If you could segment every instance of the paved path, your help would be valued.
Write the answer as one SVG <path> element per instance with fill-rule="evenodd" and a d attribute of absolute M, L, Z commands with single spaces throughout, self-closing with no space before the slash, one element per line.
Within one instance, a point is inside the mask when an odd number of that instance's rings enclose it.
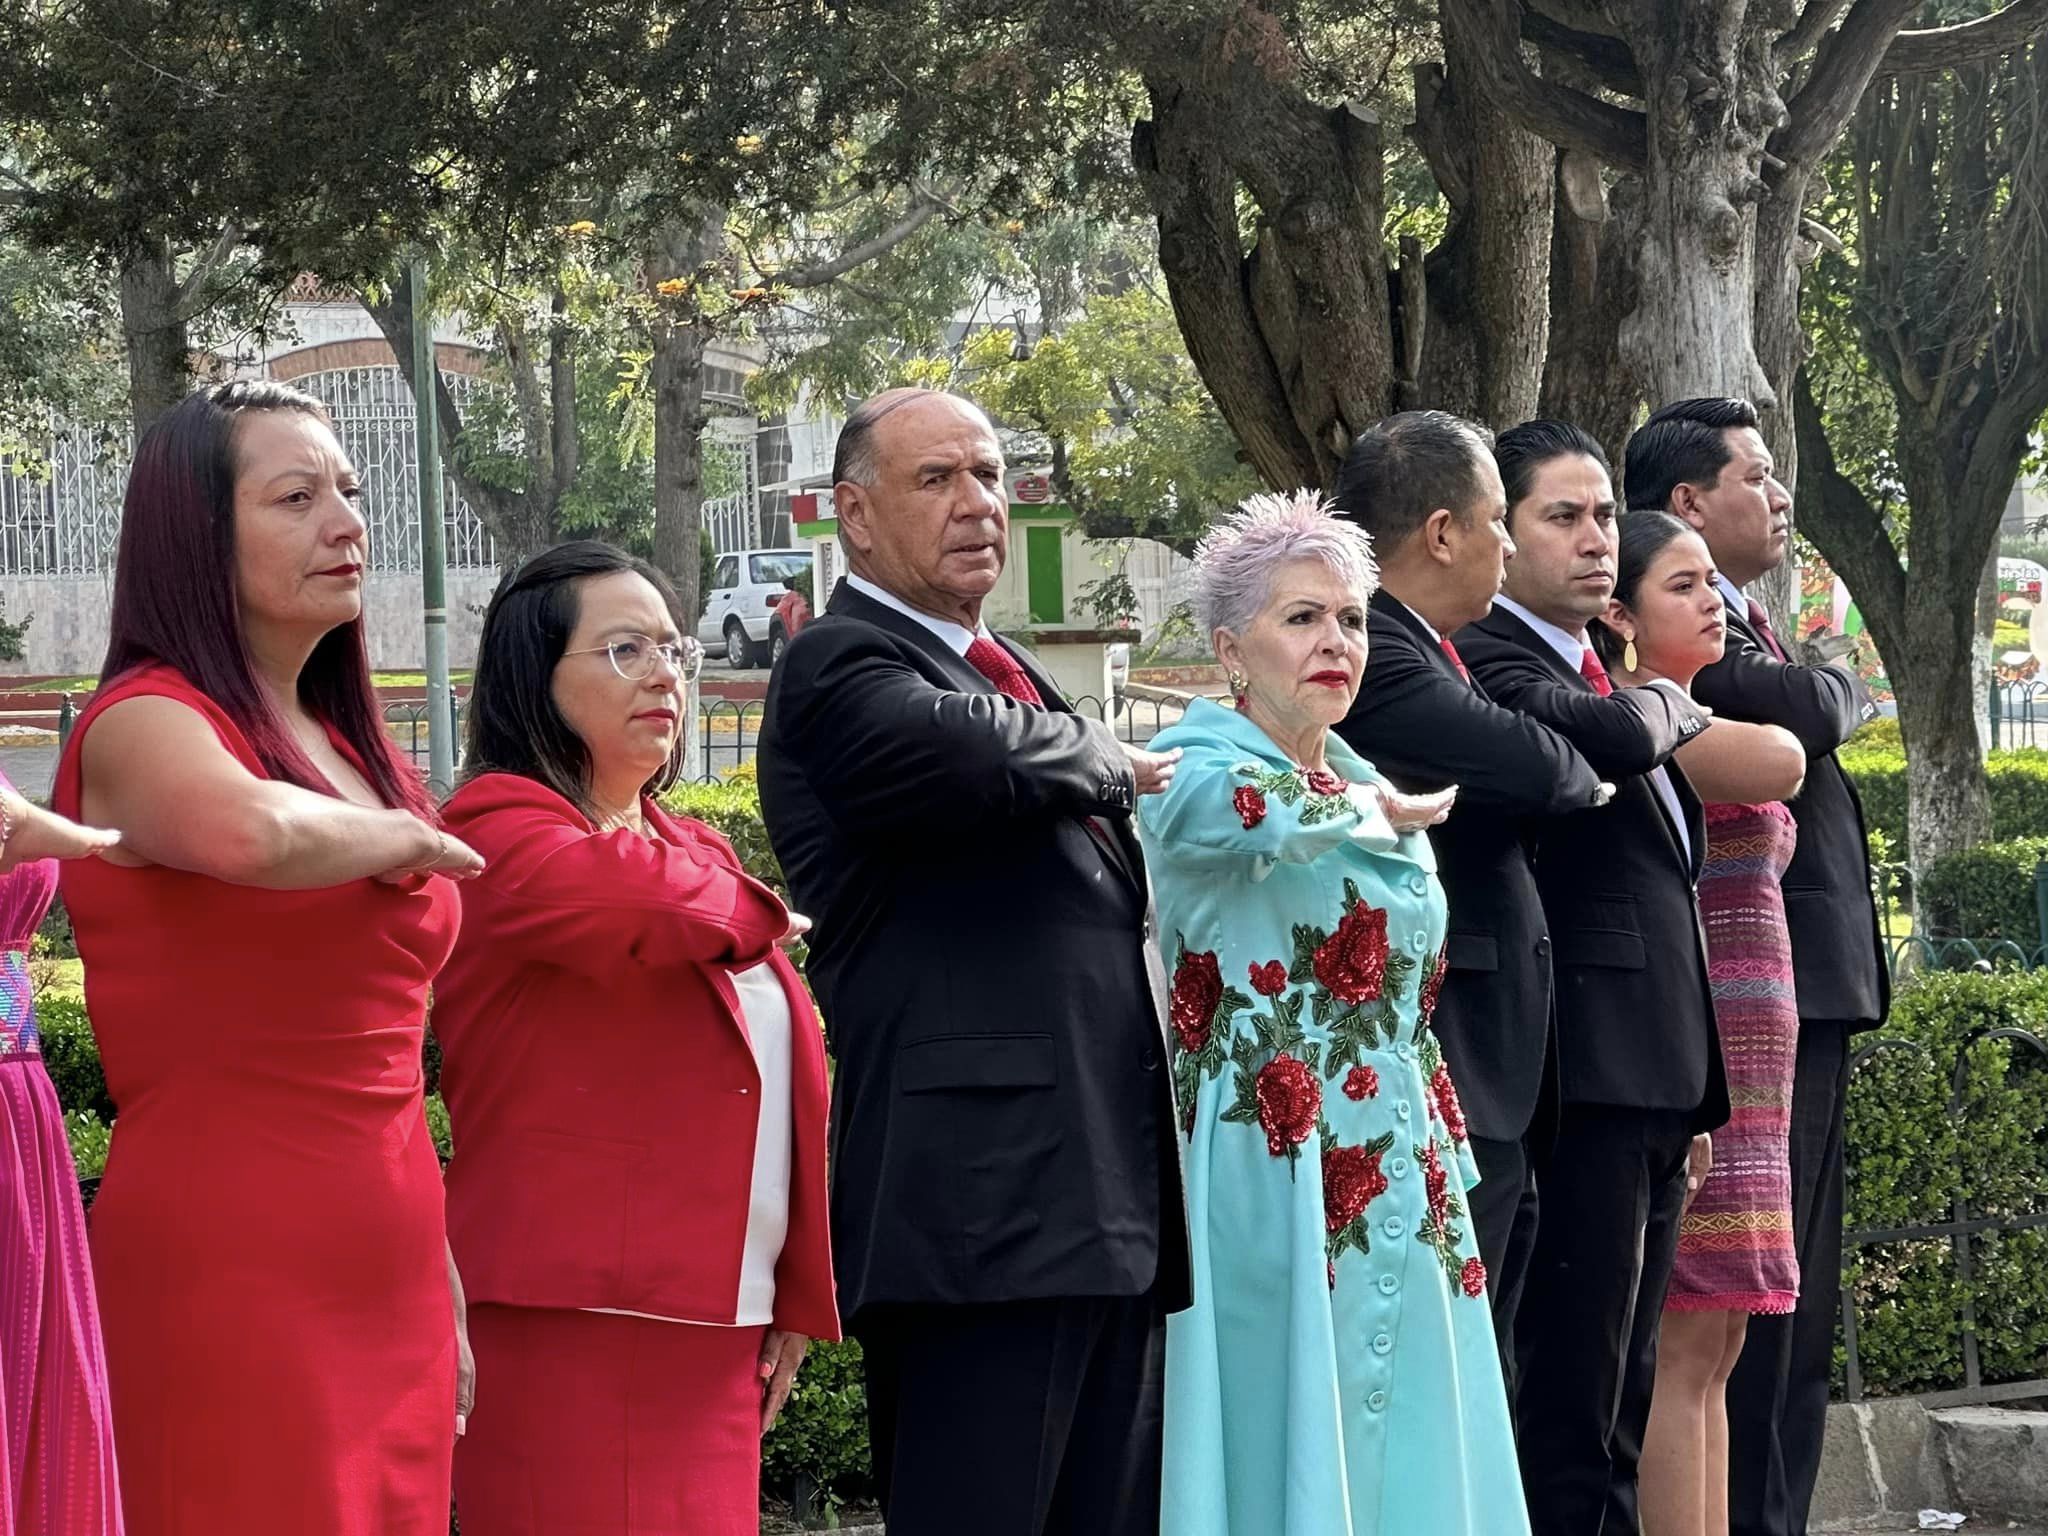
<path fill-rule="evenodd" d="M 48 795 L 57 765 L 58 753 L 54 745 L 12 748 L 0 748 L 0 769 L 25 797 L 40 800 Z"/>

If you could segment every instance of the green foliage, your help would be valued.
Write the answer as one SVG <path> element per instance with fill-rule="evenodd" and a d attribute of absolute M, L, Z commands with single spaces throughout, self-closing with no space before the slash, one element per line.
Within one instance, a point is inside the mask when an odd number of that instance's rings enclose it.
<path fill-rule="evenodd" d="M 26 635 L 34 617 L 33 613 L 14 623 L 5 619 L 4 610 L 0 610 L 0 662 L 19 662 L 26 658 Z"/>
<path fill-rule="evenodd" d="M 2028 626 L 2015 622 L 2000 620 L 1994 626 L 1992 645 L 1994 656 L 2000 656 L 2013 651 L 2027 651 L 2031 649 L 2031 639 Z"/>
<path fill-rule="evenodd" d="M 36 1010 L 44 1063 L 61 1105 L 68 1110 L 88 1110 L 111 1123 L 115 1113 L 84 1003 L 76 998 L 46 996 L 37 999 Z"/>
<path fill-rule="evenodd" d="M 1897 995 L 1884 1034 L 1913 1042 L 1925 1052 L 1887 1047 L 1864 1064 L 1852 1078 L 1847 1107 L 1849 1229 L 1889 1228 L 1947 1222 L 1959 1193 L 1973 1215 L 2013 1216 L 2039 1211 L 2048 1185 L 2048 1062 L 2020 1041 L 1980 1042 L 1969 1049 L 1960 1106 L 1949 1113 L 1951 1085 L 1967 1039 L 1991 1028 L 2015 1026 L 2048 1038 L 2048 972 L 1997 975 L 1939 974 L 1925 976 Z M 1847 1276 L 1856 1297 L 1861 1361 L 1866 1391 L 1899 1394 L 1956 1386 L 1961 1378 L 1960 1325 L 1962 1292 L 1951 1244 L 1943 1238 L 1871 1246 L 1852 1256 Z M 1993 1381 L 2036 1374 L 2048 1344 L 2048 1231 L 1975 1236 L 1978 1324 L 1985 1377 Z"/>
<path fill-rule="evenodd" d="M 2030 954 L 2042 944 L 2035 895 L 2035 865 L 2048 856 L 2048 836 L 2036 836 L 1978 845 L 1945 855 L 1922 872 L 1917 891 L 1921 926 L 1930 937 L 1962 936 L 1980 942 L 2000 938 L 2012 941 Z"/>
<path fill-rule="evenodd" d="M 675 814 L 692 817 L 709 825 L 728 838 L 746 870 L 787 898 L 787 887 L 761 817 L 758 789 L 751 775 L 737 775 L 717 784 L 686 783 L 677 786 L 664 797 L 664 806 Z"/>
<path fill-rule="evenodd" d="M 2034 747 L 1995 750 L 1987 755 L 1987 776 L 1990 793 L 1994 838 L 2002 840 L 2048 833 L 2048 751 Z M 1840 762 L 1853 780 L 1861 797 L 1868 826 L 1885 834 L 1899 846 L 1906 846 L 1909 798 L 1904 753 L 1896 750 L 1865 750 L 1853 742 L 1840 753 Z"/>
<path fill-rule="evenodd" d="M 53 959 L 74 959 L 78 957 L 77 943 L 61 892 L 53 900 L 37 931 L 38 953 Z"/>
<path fill-rule="evenodd" d="M 762 1475 L 765 1486 L 778 1489 L 799 1488 L 806 1484 L 825 1492 L 828 1502 L 862 1492 L 869 1479 L 871 1457 L 866 1410 L 864 1368 L 859 1344 L 851 1339 L 838 1343 L 823 1342 L 812 1345 L 775 1430 L 762 1442 Z"/>
<path fill-rule="evenodd" d="M 439 1093 L 429 1093 L 424 1100 L 425 1117 L 439 1158 L 445 1164 L 453 1155 L 452 1129 L 445 1101 Z"/>
<path fill-rule="evenodd" d="M 105 421 L 117 418 L 124 382 L 121 365 L 118 303 L 109 279 L 96 263 L 67 261 L 0 233 L 0 458 L 33 473 L 45 470 L 51 415 L 70 421 Z"/>
<path fill-rule="evenodd" d="M 112 1128 L 91 1109 L 66 1109 L 63 1114 L 67 1137 L 78 1178 L 82 1180 L 97 1179 L 103 1175 L 112 1135 Z"/>

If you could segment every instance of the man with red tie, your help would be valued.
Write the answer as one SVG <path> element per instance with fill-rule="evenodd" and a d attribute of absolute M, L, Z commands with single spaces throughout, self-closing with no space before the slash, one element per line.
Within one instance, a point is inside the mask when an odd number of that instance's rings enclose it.
<path fill-rule="evenodd" d="M 850 415 L 836 446 L 834 501 L 850 573 L 787 651 L 770 684 L 758 756 L 764 817 L 796 903 L 814 918 L 808 969 L 835 1056 L 831 1211 L 842 1318 L 865 1348 L 875 1480 L 896 1536 L 1156 1535 L 1159 1523 L 1164 1315 L 1189 1303 L 1188 1247 L 1166 1034 L 1166 988 L 1132 808 L 1171 779 L 1172 757 L 1136 751 L 1069 707 L 1032 655 L 991 634 L 981 615 L 1008 551 L 1003 454 L 987 417 L 965 399 L 904 388 L 867 400 Z"/>
<path fill-rule="evenodd" d="M 1705 842 L 1702 806 L 1671 755 L 1710 721 L 1675 684 L 1615 689 L 1587 642 L 1587 624 L 1605 610 L 1615 582 L 1615 500 L 1605 456 L 1591 437 L 1569 424 L 1533 421 L 1501 433 L 1494 448 L 1517 552 L 1491 614 L 1456 634 L 1456 644 L 1474 677 L 1499 705 L 1532 716 L 1563 736 L 1616 791 L 1608 805 L 1546 818 L 1532 828 L 1532 860 L 1552 947 L 1559 1105 L 1556 1142 L 1538 1168 L 1544 1202 L 1517 1329 L 1519 1450 L 1534 1536 L 1578 1536 L 1601 1529 L 1617 1487 L 1632 1493 L 1655 1365 L 1655 1336 L 1676 1251 L 1693 1138 L 1726 1122 L 1728 1099 L 1694 890 Z"/>
<path fill-rule="evenodd" d="M 1789 544 L 1790 496 L 1777 480 L 1754 406 L 1744 400 L 1710 398 L 1675 402 L 1655 412 L 1627 443 L 1626 490 L 1629 507 L 1667 510 L 1701 531 L 1717 568 L 1727 611 L 1727 652 L 1693 680 L 1694 695 L 1721 716 L 1782 726 L 1797 736 L 1809 756 L 1804 787 L 1788 805 L 1798 825 L 1797 850 L 1781 881 L 1792 950 L 1799 1019 L 1790 1138 L 1794 1236 L 1800 1267 L 1800 1300 L 1790 1316 L 1753 1316 L 1730 1388 L 1730 1536 L 1803 1536 L 1821 1455 L 1838 1307 L 1843 1217 L 1843 1117 L 1851 1034 L 1880 1025 L 1890 1003 L 1888 973 L 1877 928 L 1862 810 L 1855 789 L 1833 754 L 1876 708 L 1848 665 L 1811 666 L 1793 658 L 1743 587 L 1783 563 Z"/>
<path fill-rule="evenodd" d="M 1461 1098 L 1481 1181 L 1469 1198 L 1512 1406 L 1515 1318 L 1539 1223 L 1536 1164 L 1547 1147 L 1555 1117 L 1550 940 L 1526 845 L 1538 820 L 1598 806 L 1613 792 L 1568 740 L 1532 716 L 1500 707 L 1473 679 L 1450 636 L 1490 612 L 1516 548 L 1506 532 L 1507 505 L 1486 429 L 1440 411 L 1391 416 L 1357 437 L 1335 485 L 1339 510 L 1372 534 L 1382 578 L 1367 607 L 1368 656 L 1360 691 L 1338 734 L 1406 791 L 1420 792 L 1458 785 L 1457 811 L 1430 833 L 1449 907 L 1445 978 L 1433 1018 Z"/>

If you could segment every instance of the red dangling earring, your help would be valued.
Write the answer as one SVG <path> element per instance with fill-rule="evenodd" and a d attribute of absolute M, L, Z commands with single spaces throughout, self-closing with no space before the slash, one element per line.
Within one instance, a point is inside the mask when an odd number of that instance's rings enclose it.
<path fill-rule="evenodd" d="M 1234 707 L 1241 713 L 1245 710 L 1248 700 L 1248 678 L 1234 672 L 1229 675 L 1228 680 L 1231 688 Z"/>

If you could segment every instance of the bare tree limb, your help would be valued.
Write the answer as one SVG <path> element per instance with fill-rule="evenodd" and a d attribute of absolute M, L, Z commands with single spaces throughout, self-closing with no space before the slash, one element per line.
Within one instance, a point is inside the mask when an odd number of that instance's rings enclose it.
<path fill-rule="evenodd" d="M 553 461 L 552 500 L 558 504 L 573 485 L 580 467 L 580 440 L 578 428 L 577 369 L 575 338 L 566 321 L 567 297 L 559 288 L 552 295 L 548 358 Z"/>
<path fill-rule="evenodd" d="M 947 207 L 947 200 L 921 186 L 914 194 L 908 211 L 897 223 L 868 240 L 859 243 L 826 260 L 804 267 L 782 271 L 768 278 L 773 285 L 797 289 L 811 288 L 825 285 L 888 253 L 922 228 Z"/>
<path fill-rule="evenodd" d="M 1536 9 L 1524 0 L 1519 31 L 1523 40 L 1547 52 L 1565 55 L 1587 70 L 1602 87 L 1621 95 L 1640 98 L 1643 94 L 1642 79 L 1632 50 L 1625 41 L 1605 34 L 1579 30 Z"/>
<path fill-rule="evenodd" d="M 235 220 L 229 220 L 223 226 L 212 246 L 201 256 L 173 295 L 171 313 L 178 323 L 187 323 L 200 311 L 206 285 L 212 276 L 240 243 L 245 232 Z"/>
<path fill-rule="evenodd" d="M 1807 369 L 1802 368 L 1795 381 L 1801 523 L 1839 575 L 1863 596 L 1862 609 L 1867 614 L 1876 608 L 1889 615 L 1906 612 L 1906 579 L 1897 550 L 1885 530 L 1883 518 L 1853 482 L 1839 470 Z"/>
<path fill-rule="evenodd" d="M 1486 83 L 1500 108 L 1529 131 L 1564 148 L 1582 150 L 1619 169 L 1640 169 L 1647 164 L 1647 129 L 1641 113 L 1614 106 L 1534 74 L 1521 55 L 1521 8 L 1518 0 L 1442 0 L 1447 25 L 1455 17 L 1486 44 L 1475 51 L 1483 61 Z"/>
<path fill-rule="evenodd" d="M 1788 105 L 1787 123 L 1771 141 L 1771 151 L 1789 164 L 1803 168 L 1812 166 L 1840 137 L 1899 27 L 1916 8 L 1916 0 L 1857 0 L 1840 27 L 1826 39 L 1805 82 Z"/>
<path fill-rule="evenodd" d="M 2017 50 L 2048 29 L 2048 0 L 2012 0 L 2000 10 L 1968 22 L 1937 28 L 1898 32 L 1884 54 L 1877 73 L 1885 75 L 1943 71 Z"/>
<path fill-rule="evenodd" d="M 1774 49 L 1775 58 L 1781 70 L 1797 62 L 1815 48 L 1847 6 L 1850 0 L 1809 0 L 1792 29 L 1779 40 Z"/>

